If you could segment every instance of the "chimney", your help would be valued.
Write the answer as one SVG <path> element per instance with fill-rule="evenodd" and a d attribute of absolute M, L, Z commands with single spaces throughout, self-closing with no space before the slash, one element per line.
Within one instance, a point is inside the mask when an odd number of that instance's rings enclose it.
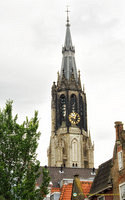
<path fill-rule="evenodd" d="M 79 174 L 75 174 L 74 177 L 75 178 L 79 178 Z"/>
<path fill-rule="evenodd" d="M 119 121 L 117 121 L 115 122 L 116 136 L 116 141 L 120 140 L 119 139 L 120 134 L 123 130 L 123 123 Z"/>

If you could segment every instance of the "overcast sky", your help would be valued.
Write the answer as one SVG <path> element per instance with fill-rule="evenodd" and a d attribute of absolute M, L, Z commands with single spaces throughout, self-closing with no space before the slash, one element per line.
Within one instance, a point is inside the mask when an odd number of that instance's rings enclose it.
<path fill-rule="evenodd" d="M 47 164 L 47 147 L 48 149 L 51 130 L 51 88 L 53 81 L 57 81 L 57 71 L 61 69 L 62 55 L 61 50 L 64 43 L 66 18 L 66 5 L 70 5 L 70 18 L 72 39 L 76 52 L 75 56 L 76 60 L 77 69 L 81 71 L 81 80 L 85 87 L 87 97 L 88 115 L 88 126 L 91 132 L 92 139 L 95 145 L 95 168 L 99 165 L 112 157 L 113 153 L 113 148 L 115 141 L 115 136 L 114 121 L 120 121 L 125 122 L 125 0 L 10 0 L 1 0 L 0 3 L 0 107 L 3 107 L 7 99 L 14 100 L 13 107 L 14 114 L 18 113 L 20 123 L 24 120 L 27 115 L 30 119 L 33 115 L 35 110 L 39 111 L 41 138 L 39 142 L 38 157 L 42 165 Z"/>

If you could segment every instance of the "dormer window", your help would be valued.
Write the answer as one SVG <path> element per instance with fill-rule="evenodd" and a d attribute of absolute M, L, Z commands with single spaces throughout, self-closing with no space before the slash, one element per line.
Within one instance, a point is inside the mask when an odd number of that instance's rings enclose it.
<path fill-rule="evenodd" d="M 123 158 L 122 151 L 118 152 L 118 162 L 119 170 L 122 170 L 123 168 Z"/>

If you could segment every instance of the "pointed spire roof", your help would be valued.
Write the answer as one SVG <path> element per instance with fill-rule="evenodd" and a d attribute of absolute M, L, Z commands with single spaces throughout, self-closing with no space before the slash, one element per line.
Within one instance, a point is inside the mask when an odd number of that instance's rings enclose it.
<path fill-rule="evenodd" d="M 67 26 L 66 32 L 65 41 L 64 48 L 65 46 L 67 50 L 68 50 L 73 48 L 71 36 L 70 29 L 69 25 L 67 23 L 66 27 Z"/>
<path fill-rule="evenodd" d="M 62 49 L 63 58 L 62 59 L 61 74 L 60 74 L 62 79 L 63 74 L 64 74 L 66 79 L 69 80 L 72 74 L 73 71 L 74 75 L 76 82 L 78 82 L 77 72 L 75 60 L 74 53 L 75 55 L 75 49 L 73 45 L 72 44 L 72 40 L 70 30 L 70 26 L 68 12 L 69 12 L 67 9 L 67 16 L 66 31 L 65 40 L 64 47 Z"/>
<path fill-rule="evenodd" d="M 72 42 L 70 30 L 70 26 L 68 12 L 69 12 L 67 9 L 66 13 L 67 11 L 67 21 L 66 28 L 67 26 L 66 31 L 65 42 L 64 47 L 68 48 L 67 49 L 67 50 L 71 48 L 72 46 L 73 48 Z"/>

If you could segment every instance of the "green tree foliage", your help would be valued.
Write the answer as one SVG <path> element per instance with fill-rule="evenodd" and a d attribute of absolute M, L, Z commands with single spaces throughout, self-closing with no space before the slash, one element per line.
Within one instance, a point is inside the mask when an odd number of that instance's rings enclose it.
<path fill-rule="evenodd" d="M 0 200 L 4 200 L 6 199 L 2 196 L 0 196 Z"/>
<path fill-rule="evenodd" d="M 47 167 L 43 168 L 43 181 L 41 186 L 42 196 L 43 197 L 44 197 L 49 193 L 48 188 L 48 184 L 50 181 L 50 177 L 49 177 L 47 168 L 45 168 Z M 43 199 L 43 198 L 42 197 L 42 199 Z"/>
<path fill-rule="evenodd" d="M 27 118 L 20 126 L 17 122 L 17 114 L 13 119 L 12 112 L 12 101 L 7 101 L 5 108 L 2 110 L 0 110 L 0 194 L 1 198 L 8 200 L 41 200 L 48 192 L 47 188 L 50 180 L 47 169 L 43 169 L 43 181 L 42 185 L 38 188 L 36 188 L 36 181 L 40 174 L 40 164 L 36 157 L 36 151 L 38 144 L 38 140 L 40 136 L 40 132 L 37 131 L 39 123 L 38 116 L 38 112 L 35 112 L 34 117 L 30 120 Z"/>

